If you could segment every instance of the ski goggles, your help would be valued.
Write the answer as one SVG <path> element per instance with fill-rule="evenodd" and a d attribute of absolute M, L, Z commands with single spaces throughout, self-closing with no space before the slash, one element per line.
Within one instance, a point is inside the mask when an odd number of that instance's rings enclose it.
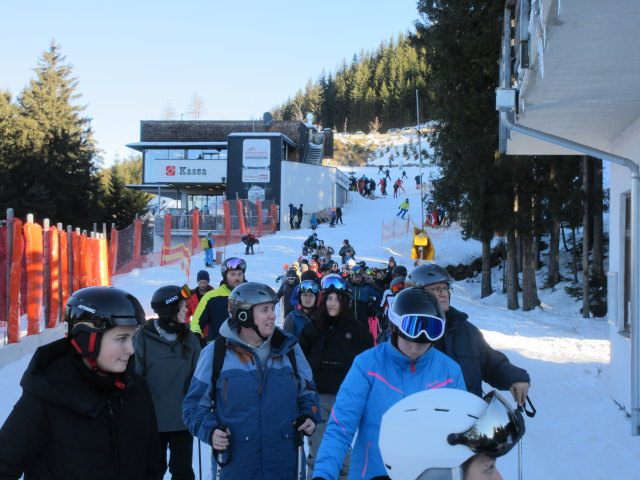
<path fill-rule="evenodd" d="M 240 270 L 244 272 L 246 271 L 246 262 L 241 258 L 234 257 L 226 260 L 222 267 L 222 272 L 229 270 Z"/>
<path fill-rule="evenodd" d="M 507 402 L 495 389 L 483 398 L 488 404 L 486 409 L 470 429 L 464 432 L 448 434 L 447 440 L 450 445 L 465 445 L 475 453 L 482 454 L 495 458 L 505 455 L 515 446 L 525 433 L 525 424 L 521 413 L 510 406 Z"/>
<path fill-rule="evenodd" d="M 321 287 L 323 291 L 327 290 L 331 290 L 346 291 L 345 285 L 341 278 L 337 276 L 326 276 L 322 278 L 321 283 Z"/>
<path fill-rule="evenodd" d="M 299 289 L 300 293 L 309 292 L 313 293 L 313 294 L 317 295 L 319 291 L 319 288 L 318 283 L 312 280 L 304 280 L 304 281 L 300 283 L 300 285 Z"/>
<path fill-rule="evenodd" d="M 400 282 L 390 285 L 390 289 L 393 293 L 397 293 L 405 288 L 405 283 L 403 282 Z"/>
<path fill-rule="evenodd" d="M 424 334 L 429 341 L 433 342 L 439 339 L 443 336 L 445 329 L 445 320 L 434 316 L 423 314 L 415 314 L 397 315 L 391 307 L 388 312 L 389 317 L 392 322 L 399 327 L 402 333 L 411 340 L 417 339 L 420 335 Z"/>
<path fill-rule="evenodd" d="M 181 298 L 184 299 L 189 299 L 192 295 L 193 294 L 191 290 L 186 283 L 181 287 L 180 294 Z"/>

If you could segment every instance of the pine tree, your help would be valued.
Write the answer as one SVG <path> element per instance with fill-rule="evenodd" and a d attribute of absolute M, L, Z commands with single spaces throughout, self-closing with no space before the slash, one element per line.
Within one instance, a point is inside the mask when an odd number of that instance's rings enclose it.
<path fill-rule="evenodd" d="M 97 196 L 99 191 L 95 163 L 98 151 L 94 141 L 89 119 L 81 115 L 86 107 L 75 104 L 81 95 L 77 93 L 77 80 L 72 77 L 72 66 L 64 63 L 65 58 L 60 51 L 60 46 L 52 42 L 48 50 L 42 54 L 35 69 L 36 75 L 18 96 L 18 131 L 24 143 L 18 154 L 16 162 L 7 174 L 14 184 L 19 195 L 4 200 L 16 205 L 16 214 L 21 216 L 32 212 L 38 217 L 48 217 L 55 221 L 87 227 L 97 218 Z"/>
<path fill-rule="evenodd" d="M 121 229 L 131 224 L 137 215 L 142 216 L 147 210 L 148 201 L 152 198 L 149 194 L 126 188 L 126 184 L 136 184 L 141 182 L 142 160 L 141 156 L 130 156 L 121 161 L 117 161 L 113 166 L 101 172 L 101 182 L 105 193 L 103 209 L 104 214 L 103 221 L 116 224 L 116 228 Z"/>

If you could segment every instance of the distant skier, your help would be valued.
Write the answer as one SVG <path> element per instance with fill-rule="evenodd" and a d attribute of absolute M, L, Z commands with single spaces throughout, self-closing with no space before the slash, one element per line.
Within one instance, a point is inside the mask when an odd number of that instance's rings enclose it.
<path fill-rule="evenodd" d="M 378 183 L 378 184 L 380 187 L 380 189 L 381 195 L 385 196 L 387 195 L 386 190 L 386 178 L 382 178 Z"/>
<path fill-rule="evenodd" d="M 387 168 L 385 171 L 385 178 L 386 178 L 391 181 L 390 170 Z"/>
<path fill-rule="evenodd" d="M 342 206 L 341 204 L 337 204 L 336 209 L 336 226 L 338 222 L 341 224 L 343 224 L 342 215 Z"/>
<path fill-rule="evenodd" d="M 248 234 L 242 237 L 242 242 L 246 245 L 245 254 L 245 255 L 254 254 L 254 245 L 260 242 L 259 241 L 253 234 Z"/>
<path fill-rule="evenodd" d="M 384 174 L 383 166 L 381 165 L 378 166 L 378 171 L 377 173 L 385 175 Z"/>
<path fill-rule="evenodd" d="M 407 214 L 409 206 L 409 200 L 407 197 L 404 202 L 402 202 L 399 206 L 399 211 L 396 216 L 400 216 L 403 220 L 404 219 L 406 214 Z"/>

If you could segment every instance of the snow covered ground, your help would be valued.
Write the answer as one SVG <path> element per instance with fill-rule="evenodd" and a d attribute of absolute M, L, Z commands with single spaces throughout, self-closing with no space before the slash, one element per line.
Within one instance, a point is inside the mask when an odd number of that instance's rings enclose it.
<path fill-rule="evenodd" d="M 533 419 L 527 419 L 527 432 L 523 441 L 523 469 L 525 479 L 640 479 L 640 438 L 630 436 L 630 421 L 609 397 L 608 389 L 610 375 L 608 328 L 605 319 L 583 319 L 579 312 L 580 305 L 565 294 L 562 284 L 552 291 L 539 291 L 544 307 L 528 312 L 506 310 L 506 297 L 499 292 L 480 300 L 480 283 L 479 278 L 455 283 L 451 305 L 470 314 L 470 320 L 480 328 L 490 344 L 506 353 L 513 363 L 528 370 L 532 378 L 530 396 L 539 414 Z M 344 206 L 344 226 L 332 228 L 322 224 L 317 231 L 320 237 L 337 250 L 347 237 L 357 250 L 357 258 L 366 260 L 368 265 L 377 266 L 386 262 L 390 255 L 410 269 L 413 264 L 409 257 L 411 236 L 396 240 L 394 244 L 381 245 L 381 222 L 392 219 L 400 202 L 409 197 L 411 217 L 420 223 L 419 198 L 413 178 L 418 173 L 418 167 L 408 167 L 405 183 L 406 195 L 401 192 L 398 199 L 388 198 L 365 199 L 356 194 L 350 194 L 349 203 Z M 262 238 L 256 255 L 248 257 L 247 279 L 276 286 L 275 279 L 282 271 L 282 265 L 290 263 L 299 256 L 302 243 L 312 230 L 304 230 L 282 232 Z M 150 298 L 156 288 L 166 283 L 183 284 L 186 277 L 176 266 L 137 270 L 114 278 L 113 284 L 136 295 L 151 315 Z M 480 243 L 472 240 L 463 242 L 458 228 L 454 227 L 433 231 L 432 237 L 436 250 L 436 261 L 443 264 L 467 263 L 481 253 Z M 21 393 L 19 381 L 31 355 L 0 368 L 0 422 L 4 420 Z M 517 478 L 518 453 L 516 449 L 498 462 L 505 480 Z M 195 285 L 196 272 L 205 266 L 201 254 L 192 258 L 189 285 Z M 210 448 L 202 445 L 202 478 L 210 478 L 208 457 Z M 355 168 L 356 173 L 378 178 L 376 167 Z M 227 246 L 226 256 L 243 255 L 244 245 Z M 501 271 L 494 269 L 494 290 L 501 291 Z M 210 270 L 213 284 L 220 279 L 219 267 Z M 194 467 L 198 476 L 198 448 L 194 452 Z M 397 168 L 392 168 L 393 180 L 399 176 Z"/>

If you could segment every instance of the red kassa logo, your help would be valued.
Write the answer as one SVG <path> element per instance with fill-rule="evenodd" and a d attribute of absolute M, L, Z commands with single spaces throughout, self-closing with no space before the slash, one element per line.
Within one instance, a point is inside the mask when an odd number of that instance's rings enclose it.
<path fill-rule="evenodd" d="M 166 171 L 165 171 L 167 176 L 175 176 L 176 172 L 176 167 L 174 166 L 166 166 Z"/>

